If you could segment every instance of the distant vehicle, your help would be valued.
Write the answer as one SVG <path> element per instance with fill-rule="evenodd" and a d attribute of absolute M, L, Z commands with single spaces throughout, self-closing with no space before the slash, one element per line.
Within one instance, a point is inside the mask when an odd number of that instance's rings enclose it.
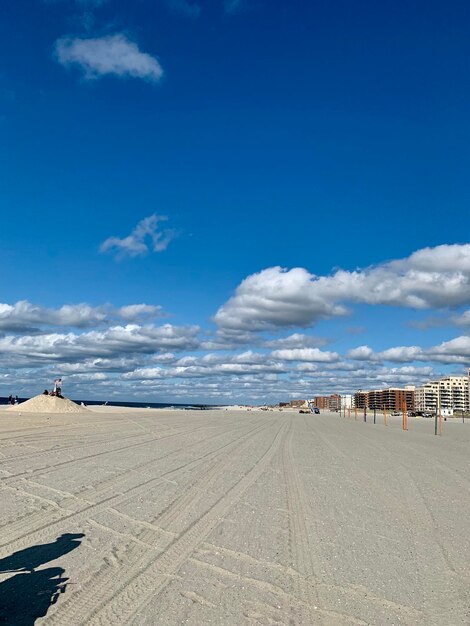
<path fill-rule="evenodd" d="M 402 415 L 401 412 L 393 411 L 391 414 L 391 416 L 400 416 Z"/>

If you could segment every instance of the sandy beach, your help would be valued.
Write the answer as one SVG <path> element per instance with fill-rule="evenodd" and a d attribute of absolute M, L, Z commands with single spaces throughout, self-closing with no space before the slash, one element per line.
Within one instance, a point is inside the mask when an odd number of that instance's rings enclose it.
<path fill-rule="evenodd" d="M 445 423 L 443 437 L 435 437 L 432 420 L 410 419 L 408 432 L 402 432 L 400 418 L 386 426 L 342 418 L 337 414 L 303 415 L 295 412 L 138 410 L 97 407 L 84 414 L 21 414 L 0 409 L 1 546 L 0 551 L 0 602 L 4 624 L 17 624 L 20 615 L 29 615 L 27 624 L 76 625 L 206 625 L 294 625 L 419 624 L 456 626 L 470 621 L 470 481 L 468 469 L 470 425 L 455 421 Z"/>

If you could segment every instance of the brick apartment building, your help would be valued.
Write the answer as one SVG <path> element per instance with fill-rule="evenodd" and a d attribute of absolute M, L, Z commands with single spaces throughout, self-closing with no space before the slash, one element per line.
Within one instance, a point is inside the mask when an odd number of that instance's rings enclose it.
<path fill-rule="evenodd" d="M 333 394 L 329 396 L 315 396 L 313 400 L 314 406 L 325 410 L 336 411 L 340 410 L 341 406 L 341 395 L 337 394 Z"/>
<path fill-rule="evenodd" d="M 389 411 L 402 411 L 405 402 L 407 411 L 413 411 L 415 407 L 415 392 L 414 387 L 410 386 L 403 389 L 397 388 L 390 388 L 379 390 L 363 391 L 359 391 L 354 394 L 354 406 L 360 409 L 378 409 L 382 410 L 384 407 Z"/>

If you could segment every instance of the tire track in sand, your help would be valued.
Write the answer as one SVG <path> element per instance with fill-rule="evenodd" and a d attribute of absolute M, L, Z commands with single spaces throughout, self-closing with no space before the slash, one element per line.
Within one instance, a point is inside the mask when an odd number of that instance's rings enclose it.
<path fill-rule="evenodd" d="M 102 626 L 130 624 L 137 612 L 162 591 L 198 546 L 202 544 L 218 525 L 231 508 L 237 503 L 249 487 L 261 476 L 277 453 L 286 433 L 286 424 L 282 424 L 277 430 L 269 446 L 251 469 L 196 521 L 183 531 L 159 556 L 142 549 L 142 556 L 130 565 L 120 569 L 109 568 L 99 580 L 93 580 L 90 585 L 80 597 L 76 593 L 66 604 L 59 606 L 47 622 L 52 625 L 61 625 L 65 623 L 82 624 L 89 626 Z M 233 454 L 217 464 L 217 473 L 232 460 Z M 215 473 L 214 467 L 209 472 Z"/>
<path fill-rule="evenodd" d="M 6 550 L 13 551 L 21 549 L 32 543 L 38 543 L 50 536 L 50 532 L 65 532 L 73 525 L 80 524 L 93 515 L 106 509 L 118 506 L 132 497 L 148 492 L 148 489 L 177 476 L 180 472 L 194 469 L 212 457 L 219 454 L 234 442 L 231 441 L 194 459 L 155 477 L 150 478 L 116 495 L 109 496 L 95 504 L 90 504 L 77 511 L 63 515 L 58 519 L 49 520 L 44 523 L 44 511 L 39 511 L 32 520 L 30 515 L 2 530 L 0 549 L 0 558 Z M 37 518 L 38 525 L 31 530 L 31 525 L 35 523 Z"/>
<path fill-rule="evenodd" d="M 291 615 L 290 624 L 302 626 L 306 624 L 322 624 L 323 620 L 319 608 L 319 600 L 318 593 L 310 582 L 318 579 L 312 558 L 313 551 L 305 521 L 306 517 L 306 509 L 304 505 L 304 496 L 295 465 L 295 460 L 292 453 L 293 425 L 294 423 L 292 419 L 288 436 L 283 447 L 281 461 L 286 488 L 286 494 L 289 524 L 289 547 L 292 559 L 301 576 L 295 578 L 297 596 L 301 601 L 288 607 Z"/>
<path fill-rule="evenodd" d="M 48 511 L 43 508 L 18 519 L 6 526 L 2 531 L 0 549 L 10 541 L 28 536 L 32 529 L 39 529 L 45 527 L 44 519 L 47 515 L 49 525 L 68 519 L 84 510 L 83 503 L 88 511 L 90 506 L 98 505 L 102 502 L 107 502 L 109 498 L 105 498 L 98 503 L 90 502 L 87 496 L 92 494 L 95 498 L 111 490 L 122 488 L 129 472 L 124 470 L 119 476 L 103 479 L 94 488 L 74 494 L 70 493 L 68 498 L 64 500 L 65 506 L 58 503 L 58 507 L 54 507 Z M 187 446 L 184 446 L 136 466 L 132 469 L 140 470 L 183 450 Z M 135 494 L 132 487 L 120 492 L 122 497 L 116 505 L 122 504 L 133 497 Z M 207 444 L 207 442 L 228 433 L 237 432 L 241 428 L 235 428 L 230 431 L 224 431 L 216 433 L 198 443 Z M 20 492 L 28 493 L 19 487 Z M 156 478 L 162 478 L 167 475 L 163 475 Z M 224 449 L 226 444 L 219 449 Z M 14 484 L 11 489 L 16 489 Z M 202 459 L 208 455 L 202 455 Z M 176 469 L 184 469 L 184 466 Z M 22 482 L 27 479 L 21 478 Z"/>
<path fill-rule="evenodd" d="M 468 598 L 467 587 L 464 582 L 465 578 L 465 572 L 457 571 L 450 555 L 442 540 L 440 527 L 430 503 L 416 477 L 414 472 L 408 467 L 402 457 L 381 443 L 373 443 L 379 445 L 382 453 L 388 456 L 394 468 L 405 475 L 405 479 L 401 481 L 402 494 L 407 504 L 405 513 L 409 520 L 408 530 L 413 539 L 414 548 L 416 552 L 416 559 L 419 563 L 418 572 L 427 570 L 428 549 L 423 551 L 421 540 L 424 534 L 429 534 L 429 544 L 435 547 L 434 563 L 442 562 L 442 568 L 444 572 L 440 580 L 439 591 L 448 604 L 442 609 L 443 614 L 437 617 L 437 621 L 452 611 L 456 612 L 456 620 L 467 611 Z M 440 470 L 444 469 L 449 476 L 462 488 L 460 477 L 455 477 L 451 469 L 433 458 L 433 464 L 435 468 Z M 370 444 L 370 440 L 365 433 L 361 432 L 359 436 Z M 408 442 L 404 442 L 410 452 L 414 451 Z M 462 487 L 468 491 L 468 480 Z M 422 610 L 424 611 L 427 603 L 425 602 Z"/>
<path fill-rule="evenodd" d="M 181 435 L 185 435 L 193 433 L 198 430 L 204 428 L 204 426 L 200 426 L 195 428 L 186 430 L 182 432 L 173 433 L 160 437 L 156 437 L 148 439 L 144 442 L 140 442 L 125 446 L 118 447 L 111 450 L 107 450 L 60 462 L 46 467 L 31 471 L 27 471 L 3 477 L 0 477 L 0 480 L 8 482 L 15 479 L 23 477 L 27 477 L 33 478 L 52 471 L 58 468 L 75 463 L 91 459 L 93 459 L 116 452 L 120 452 L 158 442 L 162 440 L 174 437 Z M 46 455 L 50 456 L 50 452 L 39 453 L 39 455 L 37 456 Z"/>
<path fill-rule="evenodd" d="M 224 447 L 224 456 L 199 476 L 181 497 L 176 499 L 169 507 L 154 519 L 152 524 L 145 524 L 142 532 L 135 536 L 128 537 L 128 545 L 123 556 L 127 562 L 136 563 L 143 562 L 152 550 L 153 559 L 157 553 L 155 542 L 161 538 L 162 533 L 170 536 L 174 542 L 179 537 L 175 533 L 166 531 L 155 525 L 155 521 L 172 520 L 175 514 L 184 514 L 198 498 L 202 497 L 207 491 L 208 484 L 243 451 L 257 434 L 272 427 L 272 422 L 264 421 L 246 432 L 240 437 L 232 441 Z M 103 590 L 98 593 L 97 602 L 101 601 L 101 595 L 115 580 L 116 570 L 110 567 L 109 559 L 104 556 L 104 563 L 99 572 L 83 585 L 79 592 L 79 598 L 75 595 L 61 604 L 60 619 L 75 623 L 77 609 L 86 603 L 89 595 L 97 596 L 97 589 Z M 123 535 L 110 527 L 98 522 L 102 529 L 122 537 Z M 142 522 L 129 517 L 130 521 L 142 527 Z M 122 516 L 114 509 L 108 509 L 113 513 Z M 123 585 L 122 581 L 118 584 Z"/>

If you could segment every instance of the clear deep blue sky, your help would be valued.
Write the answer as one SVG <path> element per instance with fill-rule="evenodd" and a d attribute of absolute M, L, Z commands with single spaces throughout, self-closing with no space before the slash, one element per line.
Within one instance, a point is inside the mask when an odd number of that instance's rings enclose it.
<path fill-rule="evenodd" d="M 162 306 L 172 324 L 196 324 L 210 330 L 212 317 L 245 277 L 272 266 L 305 268 L 314 275 L 326 275 L 338 268 L 351 270 L 406 257 L 420 248 L 467 243 L 470 223 L 469 198 L 470 6 L 468 2 L 277 1 L 247 0 L 231 7 L 222 0 L 200 1 L 198 14 L 187 15 L 196 3 L 149 0 L 95 2 L 82 0 L 18 0 L 0 3 L 0 182 L 2 303 L 24 300 L 49 308 L 74 303 L 122 305 L 141 302 Z M 108 74 L 87 80 L 78 65 L 65 66 L 57 61 L 56 42 L 62 38 L 98 39 L 118 33 L 137 45 L 140 51 L 158 59 L 164 73 L 158 82 Z M 356 307 L 356 317 L 340 323 L 367 329 L 367 338 L 320 321 L 324 336 L 350 348 L 366 342 L 378 350 L 401 344 L 433 345 L 462 333 L 431 325 L 425 338 L 408 324 L 416 314 L 408 309 L 383 308 L 379 325 L 375 309 Z M 116 261 L 113 255 L 97 251 L 109 236 L 126 237 L 141 219 L 154 213 L 168 216 L 167 226 L 179 232 L 164 251 Z M 397 337 L 383 338 L 383 319 L 396 325 Z"/>

